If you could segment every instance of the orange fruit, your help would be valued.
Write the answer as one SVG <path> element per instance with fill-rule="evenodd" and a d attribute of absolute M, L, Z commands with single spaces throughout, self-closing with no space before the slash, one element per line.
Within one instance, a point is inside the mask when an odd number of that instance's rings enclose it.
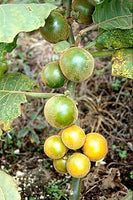
<path fill-rule="evenodd" d="M 84 144 L 83 147 L 83 153 L 92 161 L 97 161 L 103 158 L 104 158 L 108 151 L 108 147 L 106 139 L 100 134 L 98 133 L 90 133 L 86 135 L 86 139 Z"/>
<path fill-rule="evenodd" d="M 68 149 L 72 149 L 74 150 L 78 149 L 82 147 L 85 141 L 85 134 L 83 130 L 78 126 L 74 125 L 73 125 L 69 127 L 64 129 L 65 130 L 62 130 L 61 136 L 62 140 L 66 147 L 70 148 Z"/>
<path fill-rule="evenodd" d="M 66 163 L 66 167 L 69 174 L 74 177 L 78 178 L 82 178 L 82 177 L 86 176 L 90 169 L 91 164 L 89 158 L 83 154 L 81 153 L 75 153 L 71 155 L 68 159 Z"/>

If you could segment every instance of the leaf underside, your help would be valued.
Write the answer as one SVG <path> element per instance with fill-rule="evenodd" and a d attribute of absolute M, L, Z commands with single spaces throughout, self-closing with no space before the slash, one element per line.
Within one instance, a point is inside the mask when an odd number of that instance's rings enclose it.
<path fill-rule="evenodd" d="M 0 125 L 2 125 L 4 130 L 8 130 L 11 129 L 11 124 L 14 119 L 15 118 L 19 116 L 20 116 L 21 113 L 20 104 L 27 102 L 25 94 L 20 92 L 25 90 L 30 92 L 35 85 L 35 83 L 28 77 L 27 76 L 20 73 L 7 73 L 0 77 Z"/>
<path fill-rule="evenodd" d="M 130 29 L 133 27 L 132 18 L 132 14 L 127 3 L 127 0 L 104 0 L 104 1 L 97 5 L 95 11 L 93 15 L 93 18 L 94 24 L 98 24 L 100 29 L 101 28 L 106 30 L 115 29 L 113 28 L 126 29 Z"/>
<path fill-rule="evenodd" d="M 23 32 L 29 32 L 37 29 L 45 24 L 45 19 L 49 16 L 50 12 L 56 8 L 56 6 L 52 4 L 47 3 L 43 4 L 36 4 L 32 3 L 34 4 L 8 4 L 0 5 L 0 42 L 3 42 L 8 43 L 12 42 L 14 38 L 18 33 Z"/>

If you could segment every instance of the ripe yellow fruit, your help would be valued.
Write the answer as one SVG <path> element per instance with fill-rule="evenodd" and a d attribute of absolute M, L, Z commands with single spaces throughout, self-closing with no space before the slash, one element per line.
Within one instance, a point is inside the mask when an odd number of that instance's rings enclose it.
<path fill-rule="evenodd" d="M 71 155 L 68 159 L 66 163 L 67 170 L 70 175 L 77 178 L 81 178 L 85 176 L 86 176 L 90 169 L 91 164 L 90 161 L 88 157 L 81 153 L 75 153 Z"/>
<path fill-rule="evenodd" d="M 105 157 L 108 151 L 108 147 L 106 139 L 100 134 L 98 133 L 90 133 L 86 135 L 86 139 L 84 144 L 83 147 L 83 153 L 92 161 L 97 161 Z"/>
<path fill-rule="evenodd" d="M 65 130 L 62 130 L 61 136 L 62 140 L 66 147 L 70 148 L 68 149 L 72 149 L 74 150 L 78 149 L 82 147 L 85 141 L 85 134 L 83 130 L 78 126 L 74 125 L 73 125 L 69 127 L 64 129 Z"/>
<path fill-rule="evenodd" d="M 45 142 L 44 145 L 44 151 L 46 155 L 50 158 L 54 159 L 58 159 L 64 156 L 67 151 L 67 148 L 63 143 L 60 136 L 56 135 L 54 135 L 49 137 L 48 137 Z"/>

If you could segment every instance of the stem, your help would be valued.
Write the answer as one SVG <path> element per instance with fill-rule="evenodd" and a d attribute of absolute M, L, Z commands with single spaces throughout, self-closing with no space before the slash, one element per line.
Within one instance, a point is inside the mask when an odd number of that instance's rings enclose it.
<path fill-rule="evenodd" d="M 94 45 L 95 47 L 96 41 L 92 41 L 94 42 L 91 42 L 86 46 L 83 48 L 87 50 L 88 49 L 92 48 Z"/>
<path fill-rule="evenodd" d="M 80 42 L 80 39 L 82 35 L 83 34 L 88 31 L 96 29 L 98 26 L 99 25 L 93 25 L 91 26 L 90 26 L 80 31 L 77 36 L 75 43 L 75 46 L 78 46 Z"/>
<path fill-rule="evenodd" d="M 73 32 L 71 25 L 71 18 L 70 20 L 71 14 L 71 8 L 72 0 L 67 0 L 66 5 L 66 18 L 68 18 L 68 22 L 70 26 L 70 31 L 68 39 L 68 41 L 70 44 L 74 44 L 75 42 Z"/>
<path fill-rule="evenodd" d="M 75 97 L 75 86 L 76 86 L 75 82 L 71 81 L 68 81 L 67 88 L 69 91 L 70 97 L 74 99 Z"/>
<path fill-rule="evenodd" d="M 71 194 L 69 200 L 79 200 L 80 193 L 81 187 L 81 183 L 82 179 L 80 178 L 73 178 L 72 181 L 72 193 L 73 191 L 72 196 Z"/>
<path fill-rule="evenodd" d="M 70 16 L 71 10 L 71 6 L 72 0 L 67 0 L 66 5 L 66 17 L 69 18 Z"/>
<path fill-rule="evenodd" d="M 71 25 L 70 27 L 70 31 L 68 41 L 70 44 L 74 44 L 75 42 L 75 41 L 73 33 Z"/>
<path fill-rule="evenodd" d="M 70 196 L 69 200 L 79 200 L 81 187 L 81 178 L 74 178 L 73 176 L 72 181 L 72 194 Z M 72 99 L 73 98 L 74 100 L 75 96 L 75 86 L 76 86 L 75 82 L 69 81 L 67 85 L 67 89 L 69 90 L 69 93 Z M 69 18 L 70 18 L 71 8 L 71 6 L 72 0 L 67 0 L 66 3 L 66 17 Z M 69 23 L 70 27 L 70 32 L 68 40 L 72 45 L 73 43 L 74 45 L 75 41 L 71 25 L 70 21 Z"/>
<path fill-rule="evenodd" d="M 27 92 L 15 91 L 1 90 L 0 91 L 1 92 L 5 92 L 13 94 L 20 94 L 31 97 L 40 98 L 50 98 L 56 95 L 59 95 L 59 93 L 41 93 Z"/>
<path fill-rule="evenodd" d="M 114 50 L 109 50 L 111 51 L 101 51 L 91 52 L 90 50 L 91 55 L 94 57 L 105 57 L 112 56 L 112 55 L 114 52 Z"/>

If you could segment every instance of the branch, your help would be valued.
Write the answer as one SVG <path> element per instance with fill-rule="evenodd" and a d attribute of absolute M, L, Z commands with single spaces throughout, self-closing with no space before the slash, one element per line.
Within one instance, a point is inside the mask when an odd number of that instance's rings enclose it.
<path fill-rule="evenodd" d="M 39 93 L 29 92 L 15 91 L 4 90 L 0 90 L 0 94 L 1 92 L 5 92 L 13 94 L 20 94 L 31 97 L 40 98 L 50 98 L 56 95 L 59 95 L 59 93 Z"/>

